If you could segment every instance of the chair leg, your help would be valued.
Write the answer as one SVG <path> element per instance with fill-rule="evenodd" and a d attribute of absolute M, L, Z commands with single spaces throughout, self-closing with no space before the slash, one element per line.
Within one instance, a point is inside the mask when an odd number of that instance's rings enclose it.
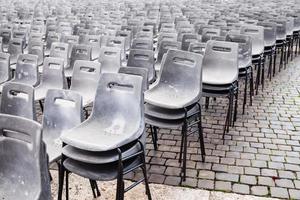
<path fill-rule="evenodd" d="M 245 85 L 244 88 L 245 86 L 244 90 L 244 94 L 243 107 L 243 113 L 242 111 L 243 115 L 245 112 L 245 106 L 247 102 L 247 94 L 248 80 L 248 69 L 246 69 Z"/>
<path fill-rule="evenodd" d="M 181 139 L 180 152 L 179 159 L 179 163 L 183 162 L 182 161 L 182 157 L 184 145 L 184 128 L 182 128 L 181 131 L 181 137 L 182 135 Z"/>
<path fill-rule="evenodd" d="M 277 48 L 275 47 L 274 57 L 273 68 L 273 78 L 275 76 L 276 68 L 277 54 Z"/>
<path fill-rule="evenodd" d="M 265 59 L 263 56 L 262 60 L 263 59 L 261 63 L 261 78 L 262 92 L 264 88 L 264 81 L 265 67 Z"/>
<path fill-rule="evenodd" d="M 209 103 L 209 97 L 206 97 L 205 100 L 205 109 L 208 109 Z"/>
<path fill-rule="evenodd" d="M 225 134 L 228 130 L 229 124 L 230 112 L 230 108 L 231 104 L 230 106 L 231 98 L 232 98 L 231 95 L 231 93 L 228 98 L 229 98 L 228 108 L 225 122 L 224 126 L 222 140 L 223 138 L 223 143 L 224 145 Z"/>
<path fill-rule="evenodd" d="M 183 142 L 183 163 L 181 177 L 181 182 L 186 180 L 186 168 L 187 152 L 187 119 L 185 119 L 184 123 L 182 128 L 183 128 L 184 141 Z"/>
<path fill-rule="evenodd" d="M 39 100 L 39 104 L 42 112 L 44 111 L 44 108 L 42 100 Z"/>
<path fill-rule="evenodd" d="M 66 200 L 70 199 L 69 198 L 69 173 L 66 169 Z"/>
<path fill-rule="evenodd" d="M 238 103 L 238 99 L 239 85 L 237 81 L 236 85 L 237 83 L 237 87 L 235 93 L 235 99 L 234 114 L 233 125 L 234 127 L 234 122 L 236 122 L 237 118 L 237 113 Z"/>
<path fill-rule="evenodd" d="M 205 152 L 204 139 L 202 125 L 202 118 L 201 105 L 199 105 L 199 112 L 198 116 L 199 120 L 198 125 L 199 138 L 201 151 L 202 162 L 205 162 L 205 154 L 206 156 Z"/>
<path fill-rule="evenodd" d="M 272 79 L 272 56 L 273 58 L 272 54 L 273 54 L 271 51 L 271 55 L 269 57 L 269 72 L 268 73 L 269 77 L 269 81 L 273 80 Z"/>
<path fill-rule="evenodd" d="M 286 65 L 288 60 L 287 57 L 287 43 L 285 43 L 284 46 L 284 69 L 286 69 Z"/>
<path fill-rule="evenodd" d="M 152 138 L 153 146 L 154 146 L 154 150 L 157 150 L 157 133 L 156 128 L 150 125 L 150 129 Z"/>
<path fill-rule="evenodd" d="M 63 161 L 62 159 L 60 166 L 59 167 L 58 173 L 59 173 L 58 179 L 59 183 L 58 196 L 58 200 L 62 200 L 63 187 L 64 183 L 64 174 L 65 170 L 63 164 L 62 165 Z"/>
<path fill-rule="evenodd" d="M 256 85 L 256 96 L 258 93 L 260 79 L 261 67 L 261 59 L 260 57 L 257 69 Z"/>
<path fill-rule="evenodd" d="M 101 195 L 96 194 L 96 191 L 94 190 L 97 190 L 95 185 L 95 181 L 94 181 L 90 179 L 89 178 L 90 185 L 92 189 L 93 197 L 96 198 Z"/>
<path fill-rule="evenodd" d="M 252 98 L 254 95 L 254 85 L 253 87 L 254 83 L 253 72 L 253 70 L 251 66 L 250 77 L 250 106 L 252 106 Z"/>
<path fill-rule="evenodd" d="M 281 54 L 279 68 L 279 72 L 280 72 L 283 64 L 284 54 L 284 49 L 285 48 L 281 47 Z"/>
<path fill-rule="evenodd" d="M 146 169 L 145 153 L 142 154 L 141 156 L 142 158 L 141 159 L 143 163 L 143 166 L 141 167 L 143 172 L 145 184 L 145 188 L 147 196 L 148 196 L 148 200 L 152 200 L 151 193 L 150 191 L 148 179 Z M 142 145 L 142 147 L 144 153 L 144 147 Z"/>
<path fill-rule="evenodd" d="M 118 149 L 119 158 L 118 163 L 118 170 L 117 183 L 116 200 L 122 200 L 124 197 L 124 189 L 123 172 L 123 167 L 122 158 L 122 154 L 120 149 Z"/>

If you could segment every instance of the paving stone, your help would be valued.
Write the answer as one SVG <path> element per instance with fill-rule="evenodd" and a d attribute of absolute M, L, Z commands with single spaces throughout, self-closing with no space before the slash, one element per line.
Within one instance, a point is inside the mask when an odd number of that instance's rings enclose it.
<path fill-rule="evenodd" d="M 267 162 L 266 161 L 256 160 L 251 160 L 251 165 L 254 167 L 262 168 L 266 168 L 267 166 Z"/>
<path fill-rule="evenodd" d="M 151 174 L 149 178 L 149 181 L 153 183 L 161 184 L 164 183 L 165 177 L 164 175 L 158 174 Z"/>
<path fill-rule="evenodd" d="M 182 186 L 190 187 L 195 188 L 193 187 L 197 187 L 197 181 L 198 183 L 197 179 L 193 178 L 186 178 L 186 180 L 182 182 Z"/>
<path fill-rule="evenodd" d="M 268 169 L 262 169 L 261 171 L 261 175 L 264 176 L 277 177 L 277 171 L 276 170 Z"/>
<path fill-rule="evenodd" d="M 240 178 L 240 182 L 243 183 L 251 185 L 256 185 L 257 181 L 255 176 L 241 175 Z"/>
<path fill-rule="evenodd" d="M 271 186 L 275 186 L 275 183 L 272 178 L 268 177 L 258 177 L 258 184 L 260 185 Z"/>
<path fill-rule="evenodd" d="M 233 187 L 233 192 L 243 194 L 249 194 L 250 192 L 249 186 L 244 184 L 240 184 L 234 183 L 232 189 Z"/>
<path fill-rule="evenodd" d="M 252 195 L 263 196 L 267 196 L 269 192 L 267 187 L 265 186 L 252 186 L 251 189 L 251 193 Z"/>
<path fill-rule="evenodd" d="M 217 190 L 226 191 L 230 192 L 232 189 L 231 182 L 220 181 L 216 181 L 215 184 L 215 189 Z"/>
<path fill-rule="evenodd" d="M 294 180 L 294 182 L 295 188 L 300 189 L 300 180 Z"/>
<path fill-rule="evenodd" d="M 167 176 L 164 182 L 164 184 L 169 185 L 173 185 L 174 186 L 179 185 L 179 184 L 181 180 L 181 178 L 180 177 L 172 176 Z"/>
<path fill-rule="evenodd" d="M 243 174 L 244 172 L 244 168 L 243 167 L 235 166 L 228 166 L 228 173 L 235 174 Z"/>
<path fill-rule="evenodd" d="M 226 173 L 217 172 L 216 175 L 216 179 L 219 180 L 228 181 L 237 182 L 239 179 L 239 175 Z"/>
<path fill-rule="evenodd" d="M 286 179 L 276 179 L 275 182 L 276 186 L 281 187 L 290 188 L 294 188 L 294 185 L 292 180 Z"/>
<path fill-rule="evenodd" d="M 198 176 L 199 178 L 204 179 L 215 179 L 215 172 L 206 170 L 200 170 Z"/>
<path fill-rule="evenodd" d="M 249 167 L 245 167 L 245 174 L 252 175 L 254 175 L 259 176 L 260 174 L 260 169 L 258 168 Z"/>
<path fill-rule="evenodd" d="M 293 199 L 300 199 L 300 190 L 290 189 L 289 190 L 290 198 Z"/>
<path fill-rule="evenodd" d="M 292 179 L 296 179 L 295 173 L 290 171 L 278 171 L 279 173 L 279 177 L 282 178 Z"/>
<path fill-rule="evenodd" d="M 219 164 L 213 164 L 212 169 L 213 171 L 220 172 L 227 172 L 228 170 L 228 166 L 227 165 Z"/>
<path fill-rule="evenodd" d="M 198 188 L 213 190 L 214 188 L 214 181 L 212 180 L 204 180 L 200 179 L 198 182 Z"/>
<path fill-rule="evenodd" d="M 271 196 L 274 197 L 279 198 L 283 198 L 288 199 L 289 197 L 288 190 L 285 188 L 272 187 L 270 188 Z"/>
<path fill-rule="evenodd" d="M 268 167 L 271 169 L 284 169 L 284 167 L 283 163 L 277 162 L 268 162 Z"/>

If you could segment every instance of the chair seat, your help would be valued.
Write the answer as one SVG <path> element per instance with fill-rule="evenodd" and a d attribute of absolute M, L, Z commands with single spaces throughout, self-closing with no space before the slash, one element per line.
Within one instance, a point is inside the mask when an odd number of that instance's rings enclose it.
<path fill-rule="evenodd" d="M 63 89 L 63 88 L 52 86 L 54 85 L 44 85 L 46 84 L 42 85 L 43 84 L 39 85 L 39 86 L 35 88 L 34 93 L 35 91 L 34 97 L 36 101 L 39 100 L 45 99 L 47 93 L 49 89 Z"/>
<path fill-rule="evenodd" d="M 242 59 L 238 61 L 238 68 L 241 69 L 247 68 L 247 67 L 252 65 L 252 61 L 251 58 L 246 58 L 248 59 Z"/>
<path fill-rule="evenodd" d="M 43 141 L 45 142 L 46 146 L 46 151 L 48 155 L 49 162 L 50 164 L 57 161 L 61 158 L 62 150 L 62 143 L 59 137 L 60 136 L 56 134 L 58 133 L 52 134 L 54 133 L 44 131 L 43 134 Z"/>
<path fill-rule="evenodd" d="M 118 164 L 117 162 L 106 164 L 98 165 L 100 164 L 89 164 L 71 159 L 72 158 L 67 158 L 63 163 L 64 167 L 69 171 L 85 178 L 92 179 L 90 180 L 104 181 L 108 181 L 116 179 L 118 175 Z M 124 171 L 126 171 L 140 164 L 141 162 L 139 158 L 135 158 L 137 159 L 132 159 L 125 162 L 123 162 Z"/>
<path fill-rule="evenodd" d="M 227 95 L 232 88 L 233 88 L 233 84 L 216 85 L 203 84 L 203 90 L 202 88 L 203 94 L 203 96 L 216 97 L 220 96 Z"/>
<path fill-rule="evenodd" d="M 95 151 L 93 152 L 102 151 L 107 151 L 115 149 L 138 139 L 143 134 L 144 128 L 144 123 L 142 120 L 139 127 L 131 127 L 129 123 L 125 125 L 121 119 L 116 119 L 116 121 L 109 123 L 105 122 L 105 118 L 103 121 L 97 121 L 90 118 L 77 127 L 68 131 L 62 133 L 61 140 L 65 143 L 77 148 L 88 151 Z"/>
<path fill-rule="evenodd" d="M 152 104 L 146 103 L 145 106 L 145 114 L 147 114 L 149 116 L 154 117 L 159 119 L 172 120 L 176 120 L 183 119 L 185 116 L 185 110 L 183 109 L 176 109 L 178 110 L 172 109 L 167 109 L 151 105 Z M 188 116 L 189 116 L 193 113 L 197 112 L 198 111 L 198 107 L 193 105 L 188 108 Z"/>
<path fill-rule="evenodd" d="M 145 114 L 145 122 L 150 125 L 157 127 L 169 129 L 179 129 L 181 128 L 183 124 L 183 120 L 182 119 L 178 120 L 171 120 L 161 119 Z"/>

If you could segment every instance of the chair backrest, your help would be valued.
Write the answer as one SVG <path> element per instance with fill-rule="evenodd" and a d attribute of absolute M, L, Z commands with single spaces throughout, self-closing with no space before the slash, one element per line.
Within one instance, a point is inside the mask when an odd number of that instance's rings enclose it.
<path fill-rule="evenodd" d="M 175 49 L 179 50 L 181 47 L 181 43 L 179 42 L 166 39 L 165 39 L 163 40 L 162 40 L 159 46 L 157 60 L 157 61 L 159 64 L 162 60 L 163 55 L 170 49 Z"/>
<path fill-rule="evenodd" d="M 271 19 L 268 21 L 275 22 L 276 24 L 276 40 L 284 40 L 286 39 L 287 31 L 287 27 L 286 20 L 280 19 Z"/>
<path fill-rule="evenodd" d="M 125 39 L 123 37 L 119 37 L 118 36 L 114 37 L 109 37 L 107 40 L 106 46 L 111 47 L 116 47 L 121 49 L 121 60 L 124 60 L 126 58 L 125 51 Z"/>
<path fill-rule="evenodd" d="M 201 43 L 202 42 L 207 42 L 207 41 L 212 39 L 213 36 L 220 36 L 221 30 L 218 28 L 205 28 L 202 33 Z"/>
<path fill-rule="evenodd" d="M 28 53 L 33 55 L 37 55 L 38 57 L 38 65 L 41 65 L 43 63 L 44 55 L 44 45 L 43 41 L 33 40 L 31 40 L 28 45 Z"/>
<path fill-rule="evenodd" d="M 260 26 L 250 25 L 246 25 L 248 26 L 242 26 L 241 29 L 241 34 L 247 35 L 251 37 L 252 39 L 252 53 L 253 55 L 257 55 L 263 53 L 264 47 L 264 27 Z"/>
<path fill-rule="evenodd" d="M 163 33 L 159 34 L 158 39 L 158 43 L 157 41 L 158 47 L 159 45 L 163 39 L 166 39 L 176 41 L 178 36 L 176 32 L 174 33 Z"/>
<path fill-rule="evenodd" d="M 32 86 L 18 83 L 8 82 L 3 85 L 1 100 L 0 114 L 1 113 L 13 115 L 24 117 L 32 120 L 36 120 L 34 100 L 34 90 Z"/>
<path fill-rule="evenodd" d="M 206 43 L 197 42 L 194 42 L 190 43 L 188 51 L 195 53 L 197 53 L 203 55 L 204 55 L 206 46 Z"/>
<path fill-rule="evenodd" d="M 147 89 L 148 90 L 149 85 L 148 82 L 148 69 L 144 68 L 130 67 L 122 67 L 119 69 L 119 73 L 129 74 L 133 75 L 137 75 L 143 77 L 143 88 L 142 86 L 144 93 Z"/>
<path fill-rule="evenodd" d="M 107 132 L 107 134 L 122 134 L 125 129 L 127 133 L 136 134 L 142 124 L 143 119 L 144 115 L 144 108 L 142 81 L 142 77 L 138 76 L 125 74 L 115 73 L 105 73 L 101 74 L 91 115 L 88 120 L 98 119 L 102 121 L 103 125 Z"/>
<path fill-rule="evenodd" d="M 150 82 L 150 83 L 155 79 L 154 60 L 154 52 L 149 50 L 135 49 L 131 49 L 128 59 L 127 64 L 128 67 L 135 67 L 144 68 L 148 70 L 148 78 Z"/>
<path fill-rule="evenodd" d="M 189 85 L 190 88 L 195 88 L 199 90 L 197 95 L 200 95 L 201 88 L 202 70 L 202 60 L 203 56 L 201 55 L 186 51 L 171 49 L 169 49 L 165 55 L 165 57 L 162 63 L 162 67 L 160 69 L 160 74 L 156 82 L 161 83 L 166 83 L 172 85 L 178 89 L 178 91 L 183 90 L 187 90 L 186 86 Z"/>
<path fill-rule="evenodd" d="M 59 33 L 54 32 L 50 32 L 47 36 L 46 43 L 46 49 L 50 49 L 52 45 L 53 42 L 60 42 L 61 38 L 61 34 Z"/>
<path fill-rule="evenodd" d="M 270 47 L 275 45 L 276 41 L 276 32 L 277 26 L 276 28 L 276 23 L 274 23 L 265 21 L 263 22 L 258 22 L 258 24 L 256 25 L 263 26 L 264 28 L 264 44 L 266 47 Z"/>
<path fill-rule="evenodd" d="M 101 37 L 100 35 L 84 35 L 80 37 L 80 43 L 86 45 L 90 45 L 92 48 L 92 58 L 98 58 L 100 53 Z"/>
<path fill-rule="evenodd" d="M 3 37 L 0 36 L 0 52 L 3 52 Z"/>
<path fill-rule="evenodd" d="M 78 44 L 79 44 L 79 36 L 75 35 L 63 35 L 63 38 L 62 36 L 61 41 L 64 43 L 68 43 L 69 45 L 69 54 L 68 52 L 69 58 L 71 57 L 71 53 L 73 48 L 73 45 Z"/>
<path fill-rule="evenodd" d="M 43 115 L 43 128 L 44 138 L 47 140 L 51 139 L 55 140 L 59 138 L 62 132 L 62 131 L 70 129 L 78 125 L 82 122 L 83 118 L 82 111 L 82 99 L 81 95 L 75 92 L 70 90 L 66 90 L 50 89 L 47 93 L 45 100 Z"/>
<path fill-rule="evenodd" d="M 39 82 L 39 76 L 38 72 L 37 61 L 38 57 L 36 55 L 28 54 L 20 54 L 18 57 L 16 66 L 15 75 L 13 81 L 16 82 L 17 82 L 30 85 L 32 86 L 36 86 Z"/>
<path fill-rule="evenodd" d="M 197 34 L 184 34 L 182 38 L 181 47 L 181 49 L 187 51 L 189 47 L 190 43 L 195 42 L 199 41 L 198 40 L 198 38 Z"/>
<path fill-rule="evenodd" d="M 121 30 L 117 31 L 117 32 L 116 36 L 123 37 L 125 41 L 125 50 L 129 50 L 131 45 L 132 38 L 132 34 L 131 31 Z"/>
<path fill-rule="evenodd" d="M 69 63 L 69 58 L 68 54 L 69 52 L 68 47 L 69 49 L 69 44 L 65 43 L 57 42 L 53 42 L 51 46 L 50 53 L 50 57 L 55 57 L 62 58 L 64 61 L 64 66 L 66 67 Z"/>
<path fill-rule="evenodd" d="M 153 43 L 152 39 L 145 39 L 137 38 L 133 40 L 132 43 L 131 49 L 142 49 L 149 50 L 153 51 Z"/>
<path fill-rule="evenodd" d="M 10 53 L 11 57 L 17 57 L 18 55 L 23 53 L 24 46 L 23 45 L 23 40 L 20 38 L 12 38 L 11 40 L 10 38 L 8 49 L 8 53 Z"/>
<path fill-rule="evenodd" d="M 3 83 L 11 79 L 10 66 L 10 55 L 7 53 L 0 52 L 0 83 Z"/>
<path fill-rule="evenodd" d="M 12 36 L 12 30 L 7 28 L 1 28 L 0 31 L 0 35 L 3 39 L 3 44 L 7 45 L 9 42 Z"/>
<path fill-rule="evenodd" d="M 203 83 L 208 84 L 215 84 L 219 85 L 230 84 L 238 79 L 238 43 L 231 42 L 217 41 L 210 40 L 207 43 L 203 60 Z"/>
<path fill-rule="evenodd" d="M 1 189 L 1 198 L 8 199 L 32 199 L 42 199 L 51 200 L 50 181 L 47 160 L 47 158 L 44 146 L 42 142 L 42 127 L 36 122 L 20 117 L 4 114 L 0 114 L 0 159 L 1 163 L 0 167 L 1 181 L 0 179 Z"/>
<path fill-rule="evenodd" d="M 91 59 L 92 51 L 92 47 L 88 45 L 78 44 L 74 45 L 73 46 L 71 56 L 70 63 L 70 67 L 72 68 L 77 60 L 85 60 L 90 61 Z"/>
<path fill-rule="evenodd" d="M 64 72 L 64 61 L 62 58 L 50 57 L 46 57 L 44 61 L 43 69 L 43 73 L 41 77 L 41 84 L 46 85 L 50 85 L 52 89 L 53 88 L 61 89 L 66 88 Z"/>
<path fill-rule="evenodd" d="M 95 93 L 99 79 L 101 71 L 102 71 L 102 66 L 97 62 L 82 60 L 77 60 L 74 65 L 73 70 L 72 80 L 70 89 L 76 91 L 92 91 Z"/>
<path fill-rule="evenodd" d="M 13 31 L 12 37 L 14 38 L 18 38 L 22 39 L 23 45 L 24 47 L 26 43 L 26 39 L 27 33 L 23 31 Z"/>
<path fill-rule="evenodd" d="M 117 73 L 119 69 L 121 66 L 121 49 L 117 47 L 102 47 L 100 51 L 99 61 L 101 64 L 101 69 L 102 73 L 110 72 L 113 73 Z"/>

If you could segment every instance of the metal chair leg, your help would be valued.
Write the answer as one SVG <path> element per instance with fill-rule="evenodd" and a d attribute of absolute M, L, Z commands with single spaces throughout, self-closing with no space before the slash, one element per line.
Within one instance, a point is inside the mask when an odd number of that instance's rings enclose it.
<path fill-rule="evenodd" d="M 277 48 L 275 47 L 274 57 L 273 68 L 273 78 L 275 76 L 276 68 L 277 54 Z"/>
<path fill-rule="evenodd" d="M 248 80 L 248 69 L 246 69 L 245 85 L 244 92 L 243 108 L 243 115 L 245 112 L 245 106 L 247 102 L 247 94 Z"/>
<path fill-rule="evenodd" d="M 153 146 L 154 146 L 154 150 L 157 150 L 157 132 L 155 127 L 152 127 L 150 124 L 150 129 L 152 138 Z"/>
<path fill-rule="evenodd" d="M 198 107 L 199 105 L 199 110 L 198 119 L 199 117 L 198 128 L 199 137 L 201 152 L 202 162 L 205 162 L 205 154 L 206 156 L 205 152 L 204 139 L 202 125 L 202 117 L 201 106 L 199 103 Z"/>
<path fill-rule="evenodd" d="M 141 166 L 143 173 L 144 177 L 145 187 L 146 193 L 148 197 L 148 200 L 152 200 L 151 193 L 150 191 L 148 179 L 146 171 L 146 164 L 145 157 L 145 153 L 142 154 L 141 156 L 142 158 L 141 157 L 143 164 L 142 168 Z M 142 145 L 142 147 L 144 153 L 144 147 Z"/>
<path fill-rule="evenodd" d="M 250 106 L 252 106 L 252 98 L 254 95 L 254 85 L 253 70 L 251 66 L 250 70 L 251 68 L 250 75 Z"/>
<path fill-rule="evenodd" d="M 66 169 L 66 200 L 70 199 L 69 198 L 69 173 Z"/>

